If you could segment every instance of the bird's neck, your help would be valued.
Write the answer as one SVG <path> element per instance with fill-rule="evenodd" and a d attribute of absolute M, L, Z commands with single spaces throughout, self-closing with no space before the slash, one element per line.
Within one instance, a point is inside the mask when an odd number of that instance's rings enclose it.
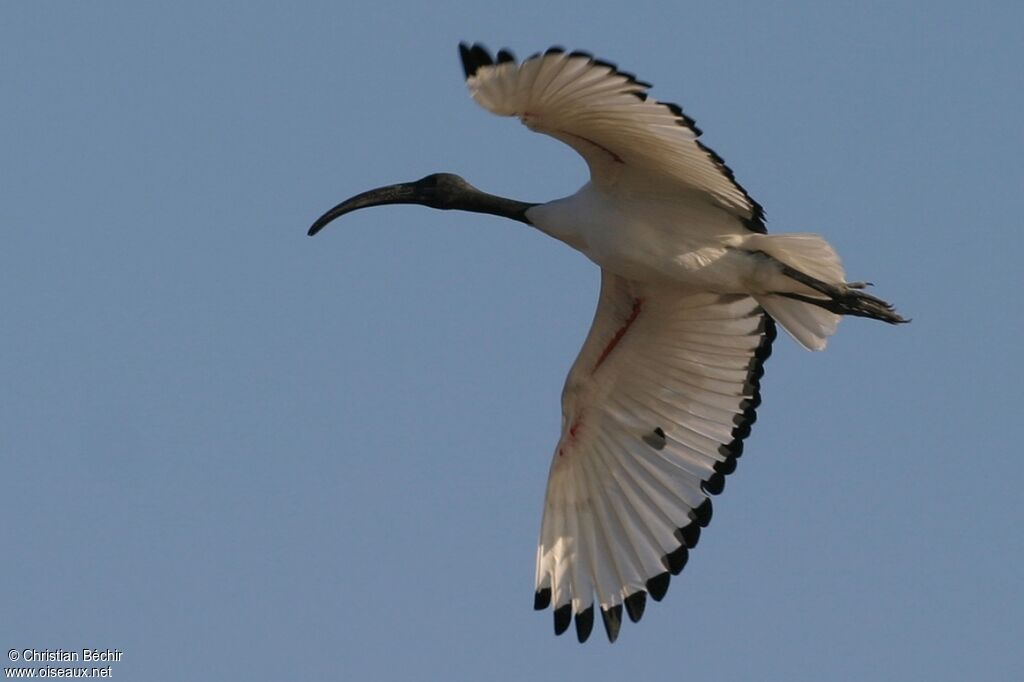
<path fill-rule="evenodd" d="M 474 189 L 473 191 L 460 192 L 448 198 L 447 205 L 438 206 L 439 208 L 489 214 L 514 220 L 527 224 L 532 225 L 525 212 L 538 204 L 519 201 L 491 194 Z"/>

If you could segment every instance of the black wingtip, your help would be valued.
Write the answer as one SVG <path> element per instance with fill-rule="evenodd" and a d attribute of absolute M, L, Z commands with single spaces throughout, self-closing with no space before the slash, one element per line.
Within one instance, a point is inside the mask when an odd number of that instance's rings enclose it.
<path fill-rule="evenodd" d="M 777 337 L 777 327 L 774 320 L 769 315 L 765 322 L 765 337 L 759 349 L 758 357 L 763 360 L 767 359 L 771 354 L 771 344 Z"/>
<path fill-rule="evenodd" d="M 670 582 L 671 574 L 667 571 L 653 577 L 647 581 L 646 585 L 647 591 L 655 601 L 661 601 L 667 592 Z"/>
<path fill-rule="evenodd" d="M 494 61 L 490 54 L 484 46 L 478 43 L 470 44 L 463 42 L 459 45 L 460 56 L 465 74 L 467 79 L 473 76 L 480 67 L 493 65 Z"/>
<path fill-rule="evenodd" d="M 515 63 L 516 59 L 514 53 L 508 49 L 504 48 L 499 50 L 496 56 L 496 63 L 501 64 L 511 62 Z"/>
<path fill-rule="evenodd" d="M 733 457 L 727 457 L 725 460 L 717 462 L 713 465 L 714 471 L 725 476 L 730 475 L 735 472 L 737 464 L 737 459 Z"/>
<path fill-rule="evenodd" d="M 734 439 L 730 444 L 725 444 L 719 447 L 719 454 L 728 457 L 733 457 L 738 458 L 742 456 L 744 447 L 743 441 Z"/>
<path fill-rule="evenodd" d="M 578 612 L 575 617 L 575 626 L 578 642 L 582 643 L 586 642 L 592 632 L 594 621 L 594 607 L 592 603 L 588 608 L 581 612 Z"/>
<path fill-rule="evenodd" d="M 718 495 L 724 490 L 725 482 L 725 478 L 723 474 L 716 472 L 708 479 L 701 484 L 702 490 L 709 495 Z M 749 428 L 748 431 L 742 438 L 749 434 Z M 734 438 L 736 433 L 734 430 Z"/>
<path fill-rule="evenodd" d="M 701 529 L 700 523 L 692 522 L 687 525 L 676 530 L 675 535 L 678 540 L 686 547 L 691 549 L 697 546 L 700 537 Z"/>
<path fill-rule="evenodd" d="M 622 605 L 618 604 L 608 609 L 602 609 L 601 613 L 605 629 L 609 642 L 614 643 L 618 637 L 621 626 L 622 618 Z"/>
<path fill-rule="evenodd" d="M 687 563 L 689 556 L 689 552 L 686 545 L 681 545 L 680 547 L 662 557 L 662 562 L 665 568 L 673 575 L 679 575 Z"/>
<path fill-rule="evenodd" d="M 550 605 L 551 599 L 551 588 L 544 588 L 535 592 L 534 601 L 534 610 L 541 610 L 545 609 Z"/>
<path fill-rule="evenodd" d="M 554 626 L 554 631 L 556 635 L 561 635 L 567 630 L 572 620 L 572 608 L 570 603 L 568 603 L 554 610 L 553 614 Z"/>
<path fill-rule="evenodd" d="M 479 43 L 475 43 L 464 49 L 459 49 L 462 56 L 462 67 L 466 74 L 466 78 L 473 76 L 482 67 L 488 67 L 494 65 L 495 59 L 490 54 L 484 46 Z"/>
<path fill-rule="evenodd" d="M 638 591 L 628 596 L 624 601 L 626 611 L 631 621 L 635 623 L 640 620 L 645 610 L 647 593 L 643 591 Z"/>
<path fill-rule="evenodd" d="M 586 59 L 592 62 L 596 62 L 592 54 L 588 52 L 580 50 L 573 50 L 567 54 L 569 57 L 573 57 Z M 602 64 L 606 66 L 608 64 Z"/>
<path fill-rule="evenodd" d="M 705 498 L 707 499 L 691 511 L 695 520 L 696 520 L 700 527 L 707 527 L 712 519 L 713 513 L 713 506 L 711 498 Z"/>
<path fill-rule="evenodd" d="M 472 76 L 475 71 L 471 63 L 471 55 L 469 46 L 464 42 L 459 42 L 459 50 L 460 58 L 464 71 L 466 80 L 467 79 Z"/>

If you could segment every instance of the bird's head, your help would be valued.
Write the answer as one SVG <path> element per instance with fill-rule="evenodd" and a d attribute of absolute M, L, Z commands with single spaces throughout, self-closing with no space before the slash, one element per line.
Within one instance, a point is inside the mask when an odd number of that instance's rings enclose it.
<path fill-rule="evenodd" d="M 455 209 L 472 210 L 473 200 L 484 194 L 457 175 L 450 173 L 434 173 L 416 181 L 385 186 L 361 193 L 346 200 L 331 209 L 316 220 L 308 232 L 310 236 L 314 235 L 329 223 L 343 215 L 359 209 L 388 204 L 418 204 L 437 209 L 450 210 Z"/>

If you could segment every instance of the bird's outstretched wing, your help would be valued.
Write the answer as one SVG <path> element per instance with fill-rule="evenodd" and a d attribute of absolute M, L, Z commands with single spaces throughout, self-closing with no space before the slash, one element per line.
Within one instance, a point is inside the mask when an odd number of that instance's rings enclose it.
<path fill-rule="evenodd" d="M 704 196 L 741 220 L 751 231 L 765 232 L 763 208 L 739 185 L 723 160 L 698 140 L 702 133 L 678 105 L 656 101 L 646 96 L 649 85 L 607 63 L 580 52 L 568 53 L 557 47 L 517 63 L 510 51 L 502 50 L 494 57 L 480 44 L 460 44 L 460 52 L 469 88 L 475 101 L 496 115 L 517 116 L 526 126 L 567 143 L 583 156 L 590 168 L 592 183 L 606 190 L 618 185 L 664 187 L 667 181 L 679 192 L 691 191 Z"/>
<path fill-rule="evenodd" d="M 759 381 L 775 335 L 775 325 L 753 299 L 744 295 L 693 294 L 637 283 L 603 272 L 600 299 L 591 331 L 566 381 L 562 399 L 564 425 L 551 465 L 537 559 L 535 607 L 553 606 L 556 633 L 563 633 L 574 617 L 580 642 L 589 636 L 594 620 L 595 595 L 610 641 L 617 637 L 624 609 L 634 622 L 642 615 L 647 594 L 658 601 L 665 595 L 671 575 L 679 573 L 711 516 L 711 495 L 722 492 L 725 476 L 733 471 L 760 402 Z"/>

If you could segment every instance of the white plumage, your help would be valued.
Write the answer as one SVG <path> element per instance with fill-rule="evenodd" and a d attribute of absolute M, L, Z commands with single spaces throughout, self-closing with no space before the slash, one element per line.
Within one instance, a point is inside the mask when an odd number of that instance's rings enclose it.
<path fill-rule="evenodd" d="M 576 248 L 602 268 L 601 292 L 592 328 L 568 376 L 562 395 L 562 427 L 551 465 L 536 563 L 535 608 L 553 607 L 556 633 L 563 633 L 574 619 L 579 640 L 588 639 L 598 609 L 610 641 L 618 636 L 623 609 L 634 622 L 642 616 L 648 594 L 661 600 L 673 574 L 679 574 L 711 517 L 711 496 L 722 491 L 726 475 L 733 471 L 760 402 L 759 383 L 779 323 L 805 347 L 820 351 L 843 315 L 857 315 L 896 323 L 905 321 L 887 303 L 863 292 L 864 283 L 846 283 L 839 257 L 822 237 L 808 234 L 766 235 L 763 210 L 735 180 L 721 159 L 699 142 L 700 132 L 679 107 L 649 99 L 646 84 L 589 55 L 553 49 L 519 63 L 504 49 L 494 59 L 483 47 L 462 45 L 460 50 L 470 92 L 478 103 L 495 114 L 517 117 L 531 129 L 563 141 L 582 155 L 590 167 L 590 181 L 573 196 L 543 204 L 528 204 L 483 193 L 456 176 L 441 174 L 365 192 L 338 205 L 313 224 L 311 235 L 338 216 L 363 207 L 391 203 L 411 203 L 496 214 L 522 221 Z"/>
<path fill-rule="evenodd" d="M 518 64 L 512 59 L 493 65 L 480 64 L 466 79 L 472 96 L 481 106 L 498 115 L 519 117 L 527 127 L 565 142 L 583 156 L 590 168 L 592 181 L 603 190 L 626 185 L 638 189 L 677 192 L 690 190 L 701 202 L 709 198 L 739 217 L 759 223 L 764 216 L 761 209 L 734 180 L 720 159 L 697 142 L 700 132 L 678 107 L 647 100 L 648 85 L 582 53 L 568 54 L 555 48 Z M 464 61 L 476 65 L 482 56 L 479 46 L 464 50 Z"/>
<path fill-rule="evenodd" d="M 640 619 L 647 591 L 660 600 L 672 573 L 679 573 L 710 515 L 709 493 L 721 492 L 726 474 L 732 472 L 760 400 L 758 382 L 774 336 L 774 324 L 750 296 L 678 292 L 627 280 L 605 271 L 596 317 L 587 339 L 567 379 L 562 399 L 563 427 L 551 466 L 537 559 L 538 606 L 553 603 L 561 630 L 566 626 L 569 611 L 582 615 L 583 638 L 594 613 L 590 610 L 595 592 L 610 638 L 617 634 L 623 602 L 633 619 Z"/>

